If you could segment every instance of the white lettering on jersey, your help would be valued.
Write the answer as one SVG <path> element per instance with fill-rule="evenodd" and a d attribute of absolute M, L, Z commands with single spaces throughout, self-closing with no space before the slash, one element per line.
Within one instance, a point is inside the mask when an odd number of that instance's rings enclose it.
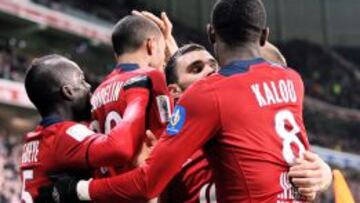
<path fill-rule="evenodd" d="M 66 132 L 69 136 L 73 137 L 74 139 L 80 142 L 86 138 L 87 137 L 91 135 L 95 134 L 95 132 L 91 130 L 87 127 L 85 125 L 79 124 L 75 124 L 67 129 Z"/>
<path fill-rule="evenodd" d="M 29 143 L 24 144 L 23 148 L 22 159 L 22 164 L 26 164 L 38 162 L 39 144 L 39 140 L 34 140 L 36 141 L 27 142 Z"/>
<path fill-rule="evenodd" d="M 250 86 L 252 87 L 251 88 L 256 97 L 260 107 L 264 106 L 265 104 L 266 106 L 266 102 L 264 98 L 260 92 L 259 86 L 258 84 L 254 84 Z"/>
<path fill-rule="evenodd" d="M 123 82 L 116 81 L 108 84 L 103 87 L 95 92 L 91 99 L 91 102 L 93 110 L 94 110 L 105 104 L 116 101 L 118 100 L 120 95 L 120 91 L 123 85 Z"/>
<path fill-rule="evenodd" d="M 271 105 L 291 102 L 292 103 L 296 103 L 297 101 L 297 97 L 296 95 L 294 82 L 291 80 L 278 80 L 280 81 L 276 81 L 264 82 L 261 84 L 256 83 L 251 85 L 251 89 L 255 96 L 258 103 L 260 107 Z"/>

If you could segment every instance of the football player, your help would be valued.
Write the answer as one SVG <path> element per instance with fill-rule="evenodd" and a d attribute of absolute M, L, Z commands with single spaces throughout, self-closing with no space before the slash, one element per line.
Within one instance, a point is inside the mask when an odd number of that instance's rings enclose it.
<path fill-rule="evenodd" d="M 165 69 L 168 86 L 171 96 L 177 101 L 184 92 L 191 84 L 212 74 L 218 69 L 217 63 L 213 56 L 202 46 L 197 44 L 187 44 L 179 49 L 170 59 Z M 162 194 L 162 202 L 208 202 L 215 201 L 215 191 L 211 179 L 211 171 L 205 156 L 201 150 L 192 155 L 189 159 L 178 174 L 173 179 Z M 294 167 L 291 167 L 289 175 L 302 194 L 311 196 L 315 194 L 314 191 L 319 191 L 319 187 L 323 190 L 328 187 L 332 179 L 330 167 L 316 155 L 310 152 L 306 152 L 305 157 L 306 163 L 302 162 Z M 272 44 L 268 42 L 260 50 L 262 57 L 267 60 L 284 66 L 288 66 L 286 60 L 277 48 Z"/>
<path fill-rule="evenodd" d="M 106 134 L 117 124 L 121 122 L 124 114 L 128 113 L 128 99 L 144 100 L 149 101 L 141 106 L 143 115 L 134 125 L 140 129 L 138 134 L 134 134 L 134 142 L 127 147 L 132 148 L 133 156 L 139 151 L 140 147 L 144 140 L 145 133 L 145 129 L 150 129 L 158 138 L 164 130 L 171 114 L 172 102 L 169 97 L 166 84 L 163 68 L 165 61 L 165 52 L 166 44 L 165 39 L 161 31 L 157 25 L 148 19 L 134 15 L 128 15 L 122 19 L 114 26 L 112 34 L 112 45 L 116 58 L 117 64 L 113 71 L 108 75 L 95 91 L 91 98 L 92 112 L 94 120 L 91 125 L 96 130 Z M 114 163 L 115 168 L 102 168 L 100 176 L 112 175 L 126 171 L 134 165 L 131 160 L 126 166 L 121 163 Z"/>
<path fill-rule="evenodd" d="M 36 107 L 42 118 L 42 120 L 35 130 L 26 135 L 23 150 L 20 167 L 23 184 L 21 197 L 22 201 L 27 203 L 44 201 L 39 194 L 39 188 L 50 183 L 49 175 L 57 173 L 67 173 L 79 177 L 89 177 L 92 167 L 109 166 L 115 163 L 125 163 L 132 159 L 129 145 L 133 145 L 133 134 L 138 134 L 139 127 L 132 125 L 142 118 L 143 113 L 141 107 L 147 104 L 148 100 L 144 99 L 130 98 L 127 100 L 129 109 L 123 116 L 123 122 L 106 135 L 97 133 L 91 130 L 80 122 L 90 119 L 90 85 L 86 82 L 82 71 L 77 64 L 64 57 L 57 55 L 49 55 L 34 60 L 31 64 L 27 72 L 25 80 L 25 85 L 26 91 L 30 99 Z"/>
<path fill-rule="evenodd" d="M 301 78 L 293 71 L 285 67 L 260 59 L 260 45 L 264 46 L 268 32 L 264 25 L 265 14 L 262 3 L 258 1 L 230 1 L 222 0 L 216 4 L 213 14 L 213 26 L 209 28 L 209 34 L 222 67 L 218 73 L 192 86 L 189 90 L 180 100 L 166 133 L 154 151 L 147 165 L 124 175 L 115 178 L 85 182 L 84 185 L 90 186 L 90 190 L 83 190 L 82 199 L 110 200 L 110 198 L 131 199 L 138 197 L 148 198 L 158 193 L 192 153 L 200 147 L 204 147 L 211 162 L 215 180 L 217 186 L 222 186 L 217 190 L 218 202 L 280 201 L 303 201 L 287 178 L 287 170 L 296 163 L 298 154 L 303 155 L 308 147 L 306 136 L 302 121 L 302 108 L 303 90 Z M 245 8 L 250 9 L 252 15 L 241 15 Z M 219 17 L 228 14 L 224 20 Z"/>
<path fill-rule="evenodd" d="M 265 45 L 269 31 L 266 25 L 266 12 L 261 0 L 221 0 L 215 4 L 212 14 L 212 23 L 208 28 L 208 35 L 214 47 L 215 54 L 221 67 L 219 72 L 191 86 L 178 102 L 166 131 L 155 148 L 148 160 L 149 164 L 117 177 L 90 181 L 83 183 L 90 188 L 82 194 L 85 199 L 99 200 L 149 198 L 160 193 L 170 180 L 180 170 L 185 161 L 197 150 L 203 147 L 210 162 L 216 187 L 217 202 L 245 202 L 260 201 L 267 202 L 286 201 L 299 202 L 307 200 L 300 196 L 289 181 L 288 174 L 289 168 L 294 165 L 297 157 L 302 156 L 309 147 L 302 117 L 304 89 L 301 77 L 293 70 L 267 61 L 261 58 L 260 47 Z"/>

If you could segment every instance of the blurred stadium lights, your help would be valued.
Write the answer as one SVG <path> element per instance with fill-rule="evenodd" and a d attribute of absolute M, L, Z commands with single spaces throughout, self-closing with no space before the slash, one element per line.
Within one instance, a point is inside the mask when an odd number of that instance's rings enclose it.
<path fill-rule="evenodd" d="M 102 43 L 106 44 L 110 44 L 110 35 L 111 29 L 100 24 L 95 24 L 89 21 L 84 20 L 61 12 L 54 10 L 48 8 L 28 1 L 22 1 L 0 0 L 0 11 L 2 15 L 7 18 L 15 16 L 26 21 L 30 21 L 38 24 L 40 29 L 44 29 L 48 26 L 56 29 L 74 34 L 80 37 L 85 37 L 91 40 L 95 39 Z"/>

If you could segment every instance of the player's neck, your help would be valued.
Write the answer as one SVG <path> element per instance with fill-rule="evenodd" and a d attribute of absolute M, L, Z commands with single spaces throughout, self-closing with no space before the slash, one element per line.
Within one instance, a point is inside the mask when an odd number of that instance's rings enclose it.
<path fill-rule="evenodd" d="M 144 57 L 144 54 L 137 52 L 132 52 L 134 53 L 124 54 L 123 54 L 117 57 L 117 64 L 125 64 L 123 63 L 132 64 L 137 64 L 141 67 L 145 67 L 149 66 L 149 63 L 145 59 L 148 57 Z"/>
<path fill-rule="evenodd" d="M 76 121 L 74 113 L 70 110 L 70 108 L 65 107 L 61 107 L 59 108 L 55 108 L 50 112 L 45 113 L 41 115 L 43 117 L 41 118 L 51 117 L 55 117 L 65 121 L 65 120 L 70 121 Z"/>
<path fill-rule="evenodd" d="M 218 53 L 219 63 L 221 67 L 229 64 L 234 61 L 245 60 L 250 60 L 256 58 L 261 57 L 261 55 L 259 47 L 255 46 L 247 45 L 245 46 L 244 46 L 228 49 L 230 48 L 223 47 Z"/>

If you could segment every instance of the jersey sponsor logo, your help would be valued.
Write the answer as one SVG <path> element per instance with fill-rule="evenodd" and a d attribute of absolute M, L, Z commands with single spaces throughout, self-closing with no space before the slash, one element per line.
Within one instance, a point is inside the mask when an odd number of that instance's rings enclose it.
<path fill-rule="evenodd" d="M 181 130 L 185 122 L 186 116 L 186 111 L 184 107 L 180 105 L 177 105 L 175 108 L 173 113 L 171 117 L 168 125 L 166 131 L 168 135 L 174 135 L 178 134 Z"/>
<path fill-rule="evenodd" d="M 168 96 L 166 95 L 161 95 L 156 97 L 156 100 L 159 113 L 160 119 L 162 123 L 166 123 L 170 121 L 171 114 L 170 105 L 170 101 Z"/>
<path fill-rule="evenodd" d="M 87 127 L 83 125 L 79 124 L 75 124 L 67 129 L 66 132 L 67 134 L 76 140 L 80 142 L 86 138 L 87 137 L 96 133 L 94 132 Z"/>

